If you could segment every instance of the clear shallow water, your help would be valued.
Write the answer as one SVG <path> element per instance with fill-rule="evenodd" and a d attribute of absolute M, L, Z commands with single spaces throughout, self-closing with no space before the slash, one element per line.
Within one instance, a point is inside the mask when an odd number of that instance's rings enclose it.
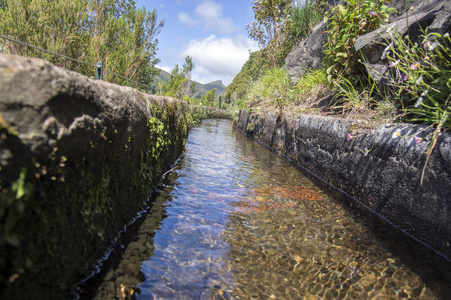
<path fill-rule="evenodd" d="M 421 278 L 378 244 L 376 239 L 343 208 L 315 186 L 291 164 L 270 151 L 233 130 L 230 120 L 207 120 L 190 132 L 186 153 L 170 176 L 171 180 L 153 206 L 138 235 L 125 252 L 125 258 L 100 288 L 97 298 L 111 298 L 113 292 L 118 298 L 155 299 L 386 299 L 436 299 L 434 293 L 422 282 Z M 140 278 L 129 258 L 140 258 L 138 265 L 144 278 Z"/>

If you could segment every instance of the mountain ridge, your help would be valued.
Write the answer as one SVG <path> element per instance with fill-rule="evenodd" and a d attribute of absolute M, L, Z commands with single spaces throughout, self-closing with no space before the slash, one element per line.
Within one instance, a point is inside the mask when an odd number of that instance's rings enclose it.
<path fill-rule="evenodd" d="M 206 95 L 206 93 L 215 88 L 216 88 L 216 93 L 219 97 L 227 87 L 223 84 L 222 80 L 217 80 L 207 83 L 203 84 L 196 81 L 189 81 L 191 82 L 195 82 L 195 88 L 194 93 L 195 93 L 194 97 L 200 99 L 201 97 Z M 156 84 L 163 83 L 168 83 L 171 75 L 170 74 L 164 70 L 158 68 L 160 71 L 159 75 L 155 78 L 155 82 Z"/>

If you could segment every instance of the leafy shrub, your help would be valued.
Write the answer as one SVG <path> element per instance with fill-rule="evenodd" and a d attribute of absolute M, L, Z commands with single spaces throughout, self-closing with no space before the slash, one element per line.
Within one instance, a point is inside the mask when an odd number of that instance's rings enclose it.
<path fill-rule="evenodd" d="M 378 28 L 382 21 L 389 16 L 386 14 L 387 6 L 383 5 L 383 1 L 377 0 L 378 1 L 345 0 L 345 5 L 341 4 L 331 8 L 331 12 L 326 12 L 325 17 L 325 22 L 328 22 L 328 39 L 324 53 L 324 62 L 327 67 L 328 77 L 329 81 L 342 75 L 346 75 L 354 84 L 357 78 L 366 72 L 364 67 L 358 60 L 359 58 L 355 50 L 354 45 L 357 38 Z"/>

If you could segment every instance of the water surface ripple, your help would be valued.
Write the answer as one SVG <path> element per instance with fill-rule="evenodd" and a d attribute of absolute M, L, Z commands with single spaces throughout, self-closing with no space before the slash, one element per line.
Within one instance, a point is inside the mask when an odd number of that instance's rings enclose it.
<path fill-rule="evenodd" d="M 392 299 L 437 299 L 434 294 L 417 275 L 381 246 L 374 237 L 343 208 L 319 189 L 294 166 L 259 144 L 248 139 L 233 129 L 230 120 L 207 120 L 191 130 L 187 145 L 187 152 L 171 175 L 174 182 L 166 187 L 166 199 L 152 208 L 161 210 L 163 214 L 150 232 L 140 234 L 141 238 L 148 238 L 147 260 L 142 263 L 141 271 L 145 278 L 134 290 L 136 299 Z"/>

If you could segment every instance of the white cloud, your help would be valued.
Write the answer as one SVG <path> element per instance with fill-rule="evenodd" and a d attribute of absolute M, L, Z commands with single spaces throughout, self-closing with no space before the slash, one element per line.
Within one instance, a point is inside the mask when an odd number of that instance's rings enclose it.
<path fill-rule="evenodd" d="M 216 30 L 221 33 L 228 34 L 233 32 L 237 30 L 232 19 L 224 16 L 222 12 L 223 8 L 221 4 L 210 0 L 205 0 L 198 4 L 194 12 L 194 16 L 190 16 L 189 14 L 182 12 L 178 13 L 178 18 L 179 22 L 185 25 L 192 27 L 196 27 L 202 29 L 212 30 Z"/>
<path fill-rule="evenodd" d="M 171 73 L 172 69 L 169 67 L 162 66 L 158 65 L 154 66 L 159 69 L 163 70 L 169 73 Z"/>
<path fill-rule="evenodd" d="M 189 54 L 192 58 L 195 65 L 193 72 L 193 79 L 202 83 L 207 83 L 216 80 L 222 80 L 224 84 L 228 85 L 239 72 L 242 66 L 247 60 L 249 56 L 249 50 L 254 51 L 258 49 L 257 43 L 241 35 L 233 39 L 229 38 L 222 38 L 218 39 L 214 34 L 204 39 L 198 40 L 191 40 L 188 46 L 181 54 L 182 58 Z"/>
<path fill-rule="evenodd" d="M 191 16 L 185 13 L 181 12 L 178 14 L 178 18 L 179 22 L 183 24 L 191 27 L 197 25 L 198 23 L 197 21 L 192 18 L 191 17 Z"/>

